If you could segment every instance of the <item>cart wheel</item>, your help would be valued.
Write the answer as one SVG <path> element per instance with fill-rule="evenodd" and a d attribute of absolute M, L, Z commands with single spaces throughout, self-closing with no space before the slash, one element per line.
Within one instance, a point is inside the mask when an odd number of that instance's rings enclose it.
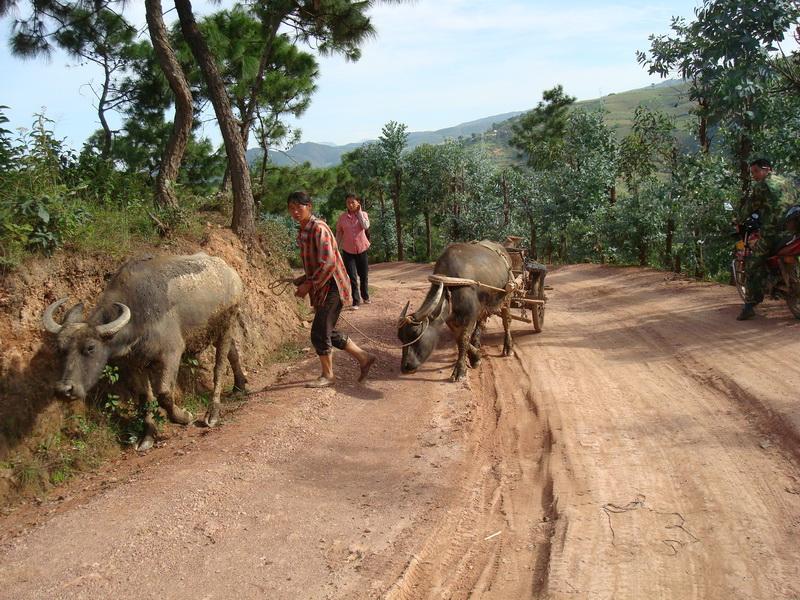
<path fill-rule="evenodd" d="M 532 319 L 534 332 L 538 333 L 542 331 L 544 322 L 545 304 L 537 304 L 531 307 Z M 537 282 L 533 284 L 532 288 L 527 291 L 526 297 L 532 299 L 545 300 L 544 291 L 543 278 L 539 278 Z"/>
<path fill-rule="evenodd" d="M 545 304 L 539 304 L 532 309 L 533 324 L 534 330 L 537 333 L 541 332 L 543 327 L 544 321 Z"/>

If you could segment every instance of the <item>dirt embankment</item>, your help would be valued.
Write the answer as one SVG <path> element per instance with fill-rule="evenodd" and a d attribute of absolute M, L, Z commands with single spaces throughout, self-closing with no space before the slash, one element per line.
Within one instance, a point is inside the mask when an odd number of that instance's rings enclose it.
<path fill-rule="evenodd" d="M 52 337 L 42 329 L 41 318 L 46 305 L 66 295 L 74 303 L 85 302 L 88 311 L 108 279 L 124 261 L 102 255 L 87 257 L 61 252 L 51 258 L 30 260 L 17 272 L 6 278 L 0 290 L 0 464 L 12 458 L 25 461 L 36 448 L 62 429 L 67 417 L 84 411 L 83 402 L 68 403 L 55 398 L 51 387 L 60 374 L 61 366 Z M 247 255 L 238 238 L 228 229 L 209 224 L 200 244 L 177 239 L 160 248 L 142 248 L 136 255 L 165 253 L 186 254 L 201 252 L 221 257 L 241 275 L 247 291 L 237 335 L 245 370 L 257 377 L 268 361 L 268 356 L 286 341 L 297 337 L 301 322 L 297 314 L 297 304 L 288 296 L 277 297 L 266 289 L 271 280 L 288 271 L 284 261 L 257 250 Z M 13 496 L 18 485 L 12 469 L 0 467 L 0 506 Z M 208 387 L 214 352 L 212 348 L 200 356 L 200 385 Z"/>
<path fill-rule="evenodd" d="M 792 600 L 800 598 L 800 460 L 798 456 L 800 325 L 780 303 L 766 302 L 755 321 L 735 322 L 739 304 L 733 288 L 676 279 L 657 271 L 577 265 L 551 272 L 544 332 L 514 323 L 515 355 L 503 358 L 499 320 L 492 320 L 483 338 L 483 362 L 462 385 L 447 382 L 456 355 L 447 339 L 415 375 L 400 376 L 394 324 L 407 298 L 417 305 L 427 289 L 425 265 L 390 264 L 372 268 L 373 303 L 346 315 L 341 327 L 379 356 L 367 382 L 356 384 L 357 366 L 343 352 L 335 355 L 336 386 L 315 391 L 302 387 L 319 373 L 315 356 L 273 370 L 261 380 L 267 387 L 237 408 L 226 406 L 221 427 L 211 430 L 186 428 L 146 455 L 127 452 L 125 459 L 67 484 L 59 497 L 0 518 L 0 589 L 16 599 L 126 597 L 149 598 L 467 598 Z"/>

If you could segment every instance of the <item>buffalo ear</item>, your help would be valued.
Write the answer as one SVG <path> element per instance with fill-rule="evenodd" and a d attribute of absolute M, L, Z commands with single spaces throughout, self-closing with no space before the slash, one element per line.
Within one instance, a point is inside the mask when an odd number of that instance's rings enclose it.
<path fill-rule="evenodd" d="M 83 313 L 84 307 L 83 303 L 78 303 L 67 311 L 63 321 L 63 325 L 78 323 L 84 322 L 84 318 Z"/>

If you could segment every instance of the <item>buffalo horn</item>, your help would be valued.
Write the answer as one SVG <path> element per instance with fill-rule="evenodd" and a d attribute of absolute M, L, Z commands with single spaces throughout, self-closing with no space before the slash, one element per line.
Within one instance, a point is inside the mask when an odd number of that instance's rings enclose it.
<path fill-rule="evenodd" d="M 45 330 L 53 334 L 58 334 L 63 326 L 56 322 L 53 316 L 57 309 L 68 301 L 68 297 L 64 297 L 50 304 L 43 313 L 43 325 Z"/>
<path fill-rule="evenodd" d="M 108 337 L 112 336 L 118 332 L 130 321 L 131 315 L 130 309 L 124 303 L 115 302 L 113 303 L 121 309 L 121 314 L 113 321 L 96 327 L 96 330 L 99 335 L 104 337 Z"/>
<path fill-rule="evenodd" d="M 402 326 L 406 321 L 406 317 L 409 306 L 410 305 L 410 301 L 408 301 L 403 309 L 398 321 L 398 328 Z"/>
<path fill-rule="evenodd" d="M 430 303 L 427 306 L 425 310 L 414 316 L 421 321 L 430 315 L 433 310 L 437 307 L 441 300 L 443 293 L 444 287 L 443 283 L 438 283 L 436 292 L 434 297 Z"/>

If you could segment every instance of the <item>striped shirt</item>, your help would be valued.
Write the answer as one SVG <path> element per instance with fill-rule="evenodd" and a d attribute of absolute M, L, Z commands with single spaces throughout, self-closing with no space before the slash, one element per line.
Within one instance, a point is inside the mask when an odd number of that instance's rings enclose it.
<path fill-rule="evenodd" d="M 299 229 L 297 240 L 307 281 L 311 282 L 310 300 L 313 307 L 318 307 L 323 304 L 328 292 L 331 278 L 335 281 L 343 304 L 347 306 L 351 301 L 351 288 L 347 272 L 339 252 L 335 237 L 327 224 L 313 215 L 306 224 Z"/>

